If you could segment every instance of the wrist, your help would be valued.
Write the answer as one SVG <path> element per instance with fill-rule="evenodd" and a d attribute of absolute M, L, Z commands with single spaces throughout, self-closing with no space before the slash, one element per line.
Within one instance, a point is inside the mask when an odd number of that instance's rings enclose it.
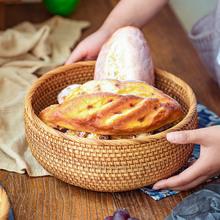
<path fill-rule="evenodd" d="M 118 29 L 122 27 L 124 25 L 121 25 L 116 22 L 116 23 L 113 21 L 107 20 L 109 21 L 104 22 L 103 25 L 99 28 L 99 32 L 100 30 L 104 36 L 105 34 L 106 38 L 107 38 L 111 36 L 113 32 L 114 32 Z M 116 24 L 118 25 L 115 25 Z"/>

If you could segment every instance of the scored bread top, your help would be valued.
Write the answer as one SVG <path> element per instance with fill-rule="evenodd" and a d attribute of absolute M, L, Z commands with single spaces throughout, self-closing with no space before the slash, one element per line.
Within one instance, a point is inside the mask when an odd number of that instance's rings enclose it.
<path fill-rule="evenodd" d="M 155 78 L 154 73 L 153 64 L 150 49 L 144 36 L 140 29 L 132 26 L 126 26 L 119 29 L 112 34 L 103 45 L 100 51 L 96 62 L 94 78 L 95 80 L 106 79 L 131 80 L 140 80 L 146 82 L 151 85 L 154 85 Z"/>
<path fill-rule="evenodd" d="M 179 103 L 161 91 L 141 81 L 130 81 L 106 80 L 92 80 L 80 86 L 75 87 L 64 99 L 63 103 L 50 106 L 43 110 L 39 115 L 41 120 L 51 127 L 62 128 L 106 135 L 123 135 L 145 133 L 156 129 L 183 117 L 183 112 Z"/>

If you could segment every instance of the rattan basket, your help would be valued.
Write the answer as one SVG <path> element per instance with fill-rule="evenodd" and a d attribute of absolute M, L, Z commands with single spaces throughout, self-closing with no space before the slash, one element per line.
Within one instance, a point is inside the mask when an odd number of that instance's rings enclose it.
<path fill-rule="evenodd" d="M 91 190 L 108 192 L 125 191 L 139 188 L 154 183 L 159 180 L 170 176 L 177 172 L 187 161 L 191 154 L 194 146 L 193 144 L 188 144 L 179 146 L 168 142 L 165 137 L 168 132 L 178 130 L 185 130 L 197 128 L 197 120 L 196 99 L 194 94 L 190 87 L 180 79 L 169 73 L 155 68 L 156 82 L 157 87 L 178 101 L 182 106 L 185 116 L 183 120 L 173 127 L 167 130 L 148 137 L 129 140 L 100 140 L 70 136 L 47 126 L 38 117 L 39 112 L 46 107 L 57 102 L 57 95 L 62 89 L 71 84 L 78 83 L 82 83 L 93 79 L 95 61 L 82 62 L 61 67 L 49 72 L 40 78 L 31 86 L 26 97 L 24 113 L 26 135 L 29 146 L 33 155 L 44 168 L 50 173 L 56 177 L 70 184 Z"/>

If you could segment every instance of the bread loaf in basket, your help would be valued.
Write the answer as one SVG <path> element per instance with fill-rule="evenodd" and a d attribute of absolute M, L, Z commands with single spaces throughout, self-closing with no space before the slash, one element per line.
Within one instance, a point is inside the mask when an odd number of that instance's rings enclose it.
<path fill-rule="evenodd" d="M 177 120 L 183 119 L 183 112 L 179 103 L 159 90 L 142 81 L 123 81 L 106 79 L 104 80 L 92 80 L 81 85 L 72 90 L 66 97 L 62 103 L 52 105 L 40 112 L 39 117 L 44 123 L 59 130 L 68 129 L 75 131 L 94 133 L 100 135 L 119 135 L 124 136 L 151 132 Z"/>
<path fill-rule="evenodd" d="M 179 123 L 165 131 L 144 138 L 113 140 L 100 140 L 73 136 L 63 133 L 48 126 L 39 119 L 38 115 L 42 110 L 51 105 L 57 103 L 57 94 L 64 88 L 72 84 L 82 84 L 93 79 L 94 73 L 95 62 L 90 61 L 88 62 L 81 62 L 61 67 L 49 72 L 36 81 L 30 88 L 26 97 L 24 113 L 26 135 L 29 146 L 33 155 L 46 170 L 56 177 L 70 184 L 84 188 L 97 191 L 113 192 L 130 190 L 152 184 L 161 179 L 169 177 L 178 171 L 187 161 L 192 152 L 194 144 L 178 145 L 169 143 L 166 139 L 166 134 L 171 131 L 193 129 L 197 127 L 196 97 L 190 87 L 180 79 L 165 71 L 155 68 L 155 79 L 156 87 L 180 103 L 184 113 L 184 117 Z"/>

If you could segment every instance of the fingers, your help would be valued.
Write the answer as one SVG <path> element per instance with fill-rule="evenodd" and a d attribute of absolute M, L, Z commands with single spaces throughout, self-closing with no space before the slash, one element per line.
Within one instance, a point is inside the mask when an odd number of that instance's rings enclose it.
<path fill-rule="evenodd" d="M 198 160 L 191 166 L 182 172 L 180 174 L 158 182 L 153 186 L 153 189 L 161 189 L 182 190 L 180 191 L 188 190 L 202 183 L 220 173 L 220 165 L 219 156 L 220 144 L 219 146 L 220 140 L 220 126 L 214 126 L 195 130 L 172 132 L 167 135 L 167 140 L 174 143 L 181 144 L 193 143 L 201 145 L 200 152 L 200 156 Z"/>
<path fill-rule="evenodd" d="M 95 60 L 97 57 L 102 46 L 111 33 L 104 29 L 100 29 L 98 30 L 86 38 L 77 45 L 77 46 L 66 61 L 65 64 L 67 65 L 76 62 L 86 60 Z"/>
<path fill-rule="evenodd" d="M 82 60 L 86 57 L 85 52 L 78 47 L 71 53 L 71 54 L 66 61 L 65 64 L 66 65 Z"/>
<path fill-rule="evenodd" d="M 200 177 L 195 179 L 195 180 L 184 185 L 179 185 L 170 187 L 169 185 L 169 181 L 176 181 L 172 179 L 174 178 L 173 177 L 169 178 L 166 180 L 162 180 L 155 184 L 155 186 L 154 185 L 153 189 L 166 189 L 177 191 L 186 191 L 191 189 L 205 182 L 205 181 L 209 179 L 210 178 L 206 175 L 202 175 L 204 176 L 200 176 Z M 158 188 L 156 184 L 160 184 L 162 186 Z M 174 177 L 177 178 L 178 178 L 179 175 L 178 175 L 176 176 Z"/>
<path fill-rule="evenodd" d="M 173 143 L 183 144 L 199 142 L 198 137 L 196 134 L 198 134 L 198 131 L 192 130 L 190 131 L 184 131 L 174 132 L 168 133 L 166 137 L 167 137 L 167 140 Z"/>
<path fill-rule="evenodd" d="M 191 130 L 172 132 L 167 134 L 167 140 L 173 143 L 183 144 L 192 143 L 197 144 L 206 145 L 213 141 L 215 141 L 217 133 L 220 132 L 219 129 L 219 127 L 215 126 L 213 126 L 213 127 L 197 129 L 195 130 Z"/>
<path fill-rule="evenodd" d="M 199 158 L 194 164 L 182 172 L 178 175 L 171 177 L 165 180 L 162 180 L 153 185 L 153 189 L 166 189 L 183 190 L 187 190 L 201 183 L 207 179 L 208 179 L 208 175 L 204 174 L 204 165 L 202 164 L 202 160 L 201 163 Z"/>

